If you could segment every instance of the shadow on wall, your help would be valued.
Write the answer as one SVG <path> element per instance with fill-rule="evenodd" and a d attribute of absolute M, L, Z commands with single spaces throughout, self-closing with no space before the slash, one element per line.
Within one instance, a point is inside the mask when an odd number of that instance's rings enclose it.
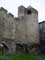
<path fill-rule="evenodd" d="M 22 53 L 23 54 L 24 53 L 28 54 L 26 53 L 38 54 L 40 53 L 39 46 L 39 45 L 34 44 L 30 46 L 29 46 L 26 44 L 16 44 L 16 52 L 17 54 L 21 54 Z"/>
<path fill-rule="evenodd" d="M 26 44 L 16 44 L 16 53 L 20 54 L 21 53 L 28 53 L 28 48 Z"/>

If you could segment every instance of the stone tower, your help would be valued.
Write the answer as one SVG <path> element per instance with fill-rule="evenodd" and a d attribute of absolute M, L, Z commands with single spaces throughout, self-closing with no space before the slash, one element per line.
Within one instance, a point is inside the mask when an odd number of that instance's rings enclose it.
<path fill-rule="evenodd" d="M 39 26 L 38 26 L 38 11 L 30 6 L 26 8 L 24 6 L 21 6 L 18 8 L 18 17 L 19 17 L 19 21 L 20 21 L 20 23 L 18 23 L 18 28 L 20 28 L 20 30 L 19 30 L 21 34 L 20 34 L 20 38 L 23 37 L 21 40 L 23 40 L 24 37 L 26 38 L 24 40 L 25 42 L 33 44 L 32 43 L 39 43 Z M 25 36 L 23 37 L 23 36 Z M 23 33 L 24 33 L 24 34 Z M 19 37 L 19 36 L 18 37 Z M 20 39 L 19 40 L 20 40 Z"/>
<path fill-rule="evenodd" d="M 18 18 L 15 18 L 16 24 L 17 27 L 16 28 L 17 30 L 16 30 L 16 34 L 15 34 L 16 36 L 15 37 L 16 37 L 16 47 L 18 46 L 18 47 L 23 46 L 24 49 L 24 45 L 26 45 L 27 50 L 28 49 L 28 47 L 30 48 L 30 46 L 35 46 L 35 45 L 38 46 L 39 43 L 39 26 L 38 26 L 38 11 L 30 6 L 26 8 L 24 6 L 19 6 L 19 8 L 18 8 Z M 30 52 L 30 49 L 29 49 Z M 27 46 L 29 46 L 27 47 Z M 18 49 L 17 49 L 18 50 Z M 23 50 L 23 49 L 22 50 Z M 33 50 L 33 49 L 32 50 Z M 20 51 L 21 52 L 21 51 Z"/>

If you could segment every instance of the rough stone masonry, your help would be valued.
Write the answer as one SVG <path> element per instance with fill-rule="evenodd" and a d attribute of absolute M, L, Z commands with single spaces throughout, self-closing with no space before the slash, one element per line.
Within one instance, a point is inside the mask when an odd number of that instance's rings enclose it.
<path fill-rule="evenodd" d="M 20 53 L 28 53 L 28 52 L 31 53 L 31 52 L 35 51 L 36 47 L 38 46 L 39 43 L 39 26 L 38 26 L 38 11 L 30 6 L 26 8 L 24 6 L 20 6 L 18 7 L 18 17 L 15 17 L 10 13 L 7 12 L 7 10 L 1 7 L 0 9 L 0 44 L 2 44 L 2 45 L 0 45 L 0 49 L 2 49 L 2 51 L 8 54 L 9 53 L 9 54 L 15 54 L 15 53 L 19 53 L 20 54 Z M 1 48 L 2 45 L 3 45 L 3 48 Z M 34 48 L 33 48 L 34 47 Z M 33 49 L 32 48 L 33 48 Z"/>

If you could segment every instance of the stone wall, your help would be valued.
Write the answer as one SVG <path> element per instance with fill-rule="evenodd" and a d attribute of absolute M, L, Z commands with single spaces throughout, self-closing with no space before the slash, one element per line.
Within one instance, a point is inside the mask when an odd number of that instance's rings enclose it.
<path fill-rule="evenodd" d="M 15 39 L 15 26 L 14 17 L 10 14 L 12 13 L 8 13 L 4 11 L 6 10 L 1 10 L 0 13 L 0 24 L 2 25 L 0 25 L 2 33 L 2 37 L 5 38 L 10 38 L 8 39 L 12 38 L 10 39 Z"/>
<path fill-rule="evenodd" d="M 17 26 L 16 28 L 18 29 L 16 30 L 16 39 L 17 39 L 17 41 L 23 42 L 22 43 L 29 43 L 29 44 L 32 44 L 32 43 L 39 43 L 39 25 L 38 25 L 38 12 L 34 9 L 30 8 L 31 11 L 31 14 L 29 14 L 26 12 L 26 15 L 22 15 L 22 16 L 20 16 L 20 13 L 22 14 L 22 12 L 19 13 L 19 16 L 18 19 L 15 19 L 16 20 Z M 25 13 L 25 12 L 23 12 L 23 14 Z M 20 11 L 21 9 L 19 9 Z M 19 7 L 22 8 L 22 7 Z M 28 9 L 27 10 L 28 11 Z M 24 7 L 23 8 L 24 8 Z M 23 10 L 24 11 L 24 10 Z"/>
<path fill-rule="evenodd" d="M 13 18 L 15 17 L 10 13 L 6 12 L 8 11 L 3 8 L 1 8 L 0 11 L 0 40 L 1 44 L 3 41 L 8 45 L 9 49 L 9 51 L 8 52 L 13 54 L 14 53 L 16 52 L 16 44 L 25 44 L 30 46 L 31 45 L 36 43 L 39 44 L 39 32 L 38 19 L 38 12 L 37 11 L 35 12 L 36 11 L 32 9 L 32 12 L 29 13 L 28 11 L 28 13 L 24 11 L 22 12 L 26 14 L 24 16 L 20 16 L 20 13 L 19 16 L 17 18 Z M 24 9 L 23 8 L 23 10 L 24 10 Z M 27 10 L 28 10 L 28 9 L 27 8 Z M 30 15 L 30 13 L 31 13 L 31 14 Z M 27 47 L 26 48 L 27 50 Z"/>
<path fill-rule="evenodd" d="M 9 48 L 8 52 L 10 53 L 13 52 L 14 54 L 13 50 L 16 48 L 12 48 L 16 45 L 12 43 L 15 43 L 14 39 L 15 41 L 15 30 L 16 32 L 15 27 L 15 23 L 14 16 L 10 13 L 7 12 L 4 8 L 0 8 L 0 43 L 4 42 L 3 43 L 5 44 L 6 42 L 6 46 L 7 44 Z"/>

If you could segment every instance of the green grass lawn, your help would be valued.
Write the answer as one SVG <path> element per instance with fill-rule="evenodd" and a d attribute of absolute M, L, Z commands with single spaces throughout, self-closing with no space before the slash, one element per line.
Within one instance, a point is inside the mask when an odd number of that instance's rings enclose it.
<path fill-rule="evenodd" d="M 45 56 L 36 56 L 28 54 L 19 54 L 21 55 L 9 56 L 11 55 L 5 56 L 7 55 L 3 55 L 1 56 L 0 54 L 0 60 L 45 60 Z"/>

